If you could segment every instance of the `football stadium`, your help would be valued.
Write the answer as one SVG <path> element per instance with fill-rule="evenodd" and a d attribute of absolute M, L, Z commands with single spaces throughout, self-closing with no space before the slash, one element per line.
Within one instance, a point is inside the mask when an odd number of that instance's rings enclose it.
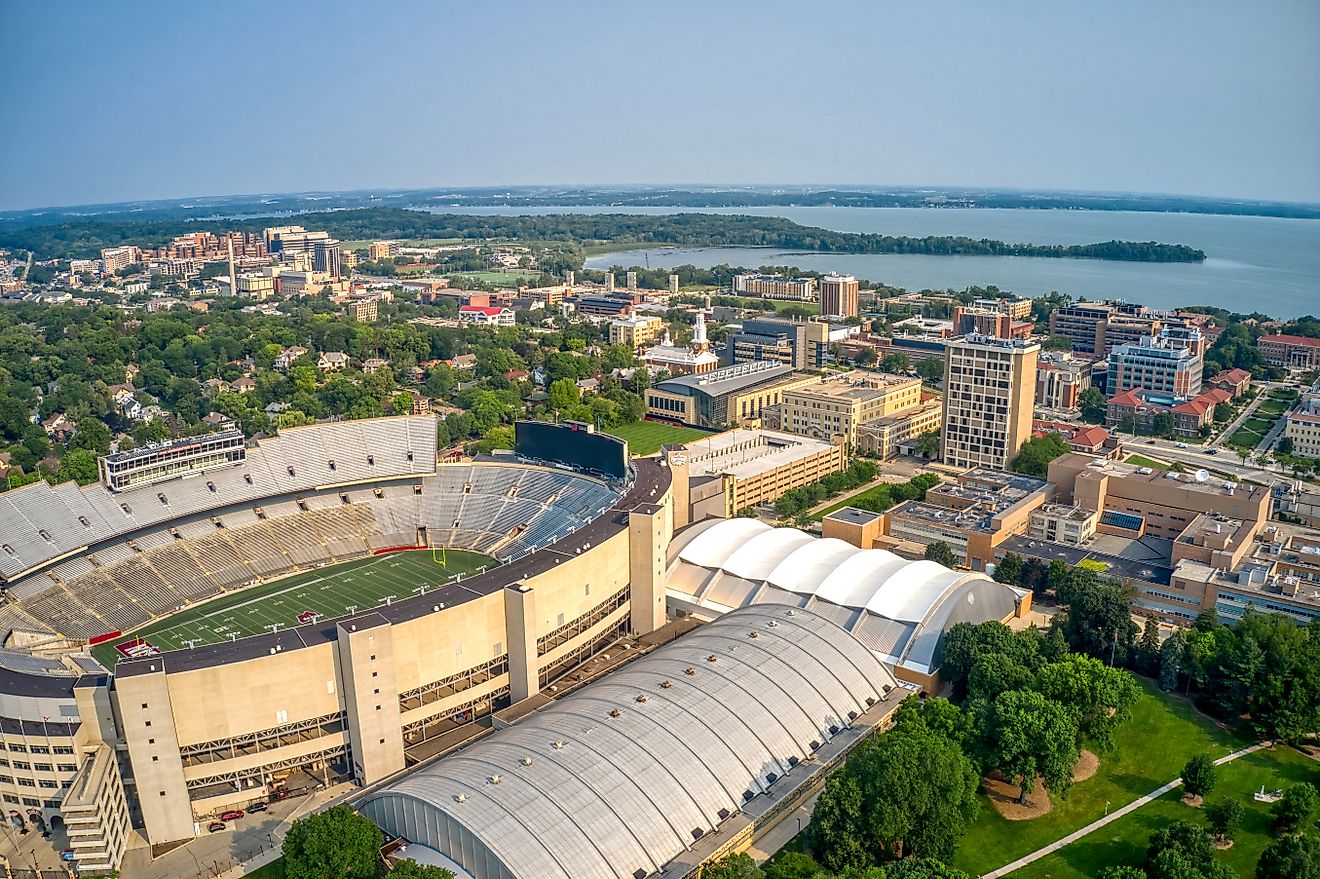
<path fill-rule="evenodd" d="M 739 520 L 687 521 L 687 454 L 682 446 L 666 446 L 657 457 L 631 458 L 626 443 L 580 424 L 518 423 L 514 450 L 473 458 L 438 458 L 434 415 L 322 423 L 249 442 L 237 433 L 185 439 L 104 457 L 96 485 L 32 484 L 0 495 L 0 747 L 51 757 L 0 772 L 0 798 L 11 817 L 63 828 L 82 871 L 117 870 L 129 845 L 148 845 L 155 856 L 193 839 L 217 813 L 285 796 L 300 781 L 357 788 L 354 804 L 392 835 L 466 877 L 685 876 L 784 813 L 910 692 L 936 684 L 938 638 L 957 619 L 1005 618 L 1020 610 L 1022 596 L 986 578 Z"/>

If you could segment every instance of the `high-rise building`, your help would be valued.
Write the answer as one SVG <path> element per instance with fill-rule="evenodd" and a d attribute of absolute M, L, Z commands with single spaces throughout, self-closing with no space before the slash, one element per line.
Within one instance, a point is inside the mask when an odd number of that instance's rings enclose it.
<path fill-rule="evenodd" d="M 369 244 L 368 251 L 369 258 L 373 261 L 391 259 L 398 255 L 399 249 L 398 241 L 390 241 L 374 241 Z"/>
<path fill-rule="evenodd" d="M 1043 352 L 1038 361 L 1035 397 L 1036 405 L 1046 409 L 1069 410 L 1078 408 L 1081 393 L 1091 386 L 1090 363 L 1074 358 L 1071 352 Z"/>
<path fill-rule="evenodd" d="M 638 286 L 638 272 L 630 270 L 626 274 L 626 286 L 628 290 L 636 290 Z"/>
<path fill-rule="evenodd" d="M 615 274 L 608 270 L 605 274 L 605 292 L 613 292 L 615 289 Z"/>
<path fill-rule="evenodd" d="M 988 468 L 1006 470 L 1020 448 L 1031 436 L 1033 404 L 1040 347 L 1037 343 L 1015 339 L 999 339 L 977 334 L 947 342 L 945 356 L 943 462 L 951 466 Z"/>
<path fill-rule="evenodd" d="M 669 291 L 671 295 L 676 295 L 679 291 L 679 276 L 672 272 L 669 276 Z"/>
<path fill-rule="evenodd" d="M 1142 336 L 1158 334 L 1160 327 L 1159 318 L 1149 314 L 1144 306 L 1114 300 L 1103 302 L 1081 302 L 1056 308 L 1050 315 L 1050 334 L 1065 336 L 1072 342 L 1074 351 L 1087 354 L 1105 354 L 1116 345 L 1135 341 Z"/>
<path fill-rule="evenodd" d="M 858 296 L 859 284 L 855 277 L 830 274 L 819 279 L 820 297 L 820 312 L 822 316 L 833 317 L 853 317 L 858 315 Z"/>
<path fill-rule="evenodd" d="M 292 225 L 288 226 L 265 228 L 264 233 L 267 251 L 271 253 L 312 252 L 317 242 L 331 241 L 330 233 L 323 231 L 308 231 L 301 226 Z"/>
<path fill-rule="evenodd" d="M 101 255 L 104 273 L 112 274 L 137 262 L 140 253 L 136 246 L 129 245 L 112 248 L 105 248 L 101 250 Z"/>
<path fill-rule="evenodd" d="M 1193 398 L 1201 391 L 1204 360 L 1194 344 L 1184 346 L 1185 338 L 1179 335 L 1171 335 L 1167 332 L 1157 337 L 1144 336 L 1135 344 L 1126 344 L 1115 347 L 1109 354 L 1106 388 L 1110 396 L 1134 389 L 1143 389 L 1153 396 L 1173 401 Z"/>
<path fill-rule="evenodd" d="M 665 325 L 662 319 L 655 315 L 644 315 L 635 312 L 618 316 L 609 323 L 609 341 L 611 345 L 624 345 L 634 350 L 648 345 L 659 338 L 665 331 Z"/>
<path fill-rule="evenodd" d="M 336 279 L 340 277 L 343 269 L 340 242 L 334 239 L 314 240 L 312 248 L 312 265 L 314 271 L 323 272 Z"/>

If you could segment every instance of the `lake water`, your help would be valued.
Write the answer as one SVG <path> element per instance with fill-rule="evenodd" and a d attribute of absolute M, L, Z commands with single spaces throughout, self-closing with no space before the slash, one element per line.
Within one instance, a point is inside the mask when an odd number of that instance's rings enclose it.
<path fill-rule="evenodd" d="M 652 213 L 702 212 L 784 217 L 798 223 L 840 231 L 915 236 L 954 235 L 1001 240 L 1012 243 L 1074 244 L 1121 240 L 1184 244 L 1203 249 L 1208 259 L 1197 265 L 1022 257 L 831 254 L 743 248 L 662 248 L 622 251 L 588 259 L 587 268 L 640 265 L 662 268 L 688 263 L 700 266 L 788 264 L 815 271 L 835 271 L 914 290 L 994 285 L 1027 296 L 1056 291 L 1089 298 L 1121 298 L 1164 310 L 1197 303 L 1244 313 L 1259 311 L 1282 319 L 1320 312 L 1320 220 L 1167 213 L 964 209 L 793 207 L 677 210 L 623 207 L 619 208 L 462 208 L 467 214 Z"/>

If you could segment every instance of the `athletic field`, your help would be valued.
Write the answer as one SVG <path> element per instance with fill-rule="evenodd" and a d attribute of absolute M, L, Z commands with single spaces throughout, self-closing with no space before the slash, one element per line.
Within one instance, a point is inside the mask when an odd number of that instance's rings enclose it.
<path fill-rule="evenodd" d="M 285 629 L 300 626 L 299 615 L 316 614 L 324 620 L 367 609 L 410 596 L 499 563 L 486 555 L 458 550 L 421 550 L 390 553 L 305 572 L 255 587 L 230 593 L 165 618 L 132 634 L 95 647 L 93 651 L 98 660 L 111 667 L 121 657 L 116 645 L 135 643 L 139 637 L 162 652 L 194 645 L 211 644 L 272 631 L 272 625 Z"/>

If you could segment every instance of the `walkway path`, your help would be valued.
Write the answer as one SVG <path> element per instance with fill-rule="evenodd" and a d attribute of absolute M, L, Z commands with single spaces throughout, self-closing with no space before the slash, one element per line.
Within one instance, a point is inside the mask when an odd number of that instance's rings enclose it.
<path fill-rule="evenodd" d="M 1183 779 L 1177 778 L 1126 805 L 1048 845 L 1016 860 L 998 869 L 982 875 L 979 879 L 999 879 L 1035 861 L 1059 850 L 1065 846 L 1122 817 L 1181 785 Z M 1217 766 L 1227 763 L 1266 747 L 1269 743 L 1261 742 L 1230 754 L 1214 761 Z"/>

